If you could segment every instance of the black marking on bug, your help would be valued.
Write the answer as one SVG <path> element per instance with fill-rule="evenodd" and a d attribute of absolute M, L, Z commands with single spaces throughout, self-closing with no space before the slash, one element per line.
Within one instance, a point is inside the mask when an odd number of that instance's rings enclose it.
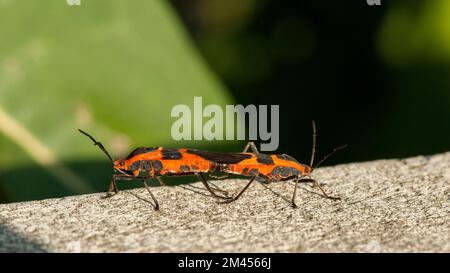
<path fill-rule="evenodd" d="M 151 164 L 152 164 L 155 174 L 159 174 L 162 169 L 163 169 L 163 165 L 162 165 L 161 161 L 157 160 L 153 160 Z"/>
<path fill-rule="evenodd" d="M 129 167 L 129 171 L 133 172 L 139 169 L 141 165 L 141 161 L 136 161 Z"/>
<path fill-rule="evenodd" d="M 190 171 L 190 167 L 187 165 L 181 165 L 180 168 L 181 172 L 189 172 Z"/>
<path fill-rule="evenodd" d="M 144 160 L 142 161 L 141 162 L 141 168 L 143 171 L 147 171 L 147 172 L 151 170 L 152 168 L 151 163 L 152 162 L 148 160 Z"/>
<path fill-rule="evenodd" d="M 283 167 L 281 170 L 281 176 L 284 177 L 288 177 L 292 175 L 291 168 L 287 167 Z"/>
<path fill-rule="evenodd" d="M 253 176 L 258 174 L 258 169 L 255 168 L 251 169 L 248 173 L 248 174 Z"/>
<path fill-rule="evenodd" d="M 298 173 L 298 171 L 294 168 L 290 167 L 276 166 L 272 171 L 272 176 L 276 177 L 280 177 L 284 178 L 292 176 Z"/>
<path fill-rule="evenodd" d="M 251 154 L 235 153 L 222 153 L 210 152 L 192 149 L 188 149 L 186 152 L 190 154 L 198 155 L 199 156 L 207 160 L 208 160 L 221 164 L 234 164 L 239 162 L 243 160 L 251 158 L 252 156 Z"/>
<path fill-rule="evenodd" d="M 157 150 L 160 147 L 139 147 L 135 149 L 125 158 L 128 159 L 129 159 L 137 155 L 141 154 L 146 153 Z"/>
<path fill-rule="evenodd" d="M 257 156 L 257 162 L 260 163 L 268 165 L 273 165 L 274 163 L 273 158 L 272 160 L 271 155 L 267 154 L 265 154 L 259 153 Z"/>
<path fill-rule="evenodd" d="M 244 167 L 242 171 L 244 174 L 248 174 L 248 170 L 250 170 L 246 167 L 245 168 Z"/>
<path fill-rule="evenodd" d="M 300 164 L 296 159 L 286 154 L 277 154 L 276 157 L 278 157 L 280 159 L 294 162 Z"/>
<path fill-rule="evenodd" d="M 162 159 L 169 160 L 175 160 L 180 159 L 182 158 L 182 154 L 176 149 L 172 149 L 164 148 L 161 150 L 162 154 Z"/>
<path fill-rule="evenodd" d="M 274 168 L 273 169 L 271 173 L 273 177 L 274 175 L 274 177 L 279 175 L 281 172 L 281 168 L 283 168 L 278 166 Z"/>

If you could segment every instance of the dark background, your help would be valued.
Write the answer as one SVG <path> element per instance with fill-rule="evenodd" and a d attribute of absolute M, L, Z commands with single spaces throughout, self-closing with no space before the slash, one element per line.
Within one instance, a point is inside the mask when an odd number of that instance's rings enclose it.
<path fill-rule="evenodd" d="M 194 1 L 172 0 L 201 52 L 209 64 L 225 83 L 238 103 L 245 104 L 280 104 L 280 151 L 287 152 L 302 161 L 307 162 L 311 140 L 310 120 L 315 119 L 318 127 L 319 154 L 325 153 L 336 145 L 346 143 L 350 145 L 346 150 L 331 158 L 326 164 L 431 154 L 450 150 L 450 48 L 447 39 L 446 50 L 437 50 L 442 42 L 432 34 L 441 24 L 450 32 L 450 16 L 448 5 L 445 1 L 382 1 L 380 6 L 370 6 L 364 1 L 248 1 L 200 0 Z M 448 10 L 446 14 L 436 12 L 440 9 Z M 449 32 L 439 33 L 450 37 Z"/>

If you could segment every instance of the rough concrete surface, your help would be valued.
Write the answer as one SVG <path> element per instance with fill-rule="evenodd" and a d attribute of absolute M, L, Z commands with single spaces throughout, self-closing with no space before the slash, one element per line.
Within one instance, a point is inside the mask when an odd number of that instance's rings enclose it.
<path fill-rule="evenodd" d="M 5 252 L 167 252 L 423 252 L 450 252 L 450 152 L 428 157 L 420 156 L 402 160 L 382 160 L 320 168 L 314 172 L 314 177 L 325 184 L 325 191 L 341 197 L 339 202 L 320 197 L 317 189 L 307 184 L 300 184 L 297 197 L 298 209 L 293 209 L 288 202 L 293 190 L 293 182 L 272 183 L 268 188 L 256 183 L 236 202 L 229 204 L 217 204 L 207 193 L 200 183 L 173 187 L 159 187 L 151 188 L 161 204 L 161 211 L 153 211 L 152 207 L 132 194 L 150 198 L 144 188 L 123 192 L 111 198 L 102 199 L 103 193 L 27 202 L 0 205 L 0 251 Z M 234 193 L 247 183 L 242 179 L 215 181 L 216 185 Z"/>

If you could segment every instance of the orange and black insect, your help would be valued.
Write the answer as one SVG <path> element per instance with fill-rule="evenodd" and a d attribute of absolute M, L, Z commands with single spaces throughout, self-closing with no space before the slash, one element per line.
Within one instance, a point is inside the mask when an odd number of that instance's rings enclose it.
<path fill-rule="evenodd" d="M 79 131 L 91 139 L 107 156 L 113 164 L 114 173 L 109 187 L 108 192 L 118 193 L 117 180 L 141 180 L 145 186 L 153 200 L 154 204 L 152 204 L 155 210 L 159 210 L 159 204 L 148 186 L 147 181 L 154 178 L 158 180 L 161 185 L 165 185 L 161 178 L 163 176 L 173 176 L 196 175 L 214 198 L 227 200 L 232 198 L 220 195 L 213 190 L 227 193 L 219 189 L 214 189 L 209 185 L 204 176 L 204 173 L 213 172 L 219 167 L 216 162 L 205 158 L 199 155 L 200 151 L 192 149 L 178 149 L 158 147 L 139 147 L 134 150 L 124 159 L 113 160 L 110 155 L 102 144 L 94 139 L 91 135 L 79 129 Z M 243 159 L 241 155 L 237 155 L 236 157 Z M 210 155 L 214 154 L 205 152 Z"/>
<path fill-rule="evenodd" d="M 255 179 L 261 182 L 269 183 L 294 179 L 295 185 L 292 200 L 292 206 L 296 208 L 295 199 L 298 182 L 312 182 L 321 190 L 325 197 L 332 199 L 340 199 L 328 195 L 323 189 L 318 182 L 310 177 L 311 173 L 330 156 L 337 151 L 345 147 L 346 145 L 336 148 L 314 166 L 314 162 L 316 147 L 316 128 L 313 120 L 313 142 L 311 159 L 309 165 L 302 164 L 287 154 L 276 154 L 272 155 L 260 153 L 252 142 L 248 143 L 242 153 L 229 153 L 211 152 L 194 149 L 173 149 L 158 147 L 139 147 L 132 151 L 125 159 L 113 160 L 103 145 L 84 131 L 78 130 L 88 137 L 106 154 L 113 164 L 114 173 L 108 191 L 118 193 L 116 180 L 130 180 L 137 179 L 142 181 L 154 201 L 154 208 L 158 211 L 159 205 L 146 182 L 154 178 L 158 180 L 161 185 L 165 185 L 160 177 L 165 176 L 196 175 L 214 198 L 221 199 L 223 203 L 228 203 L 238 199 L 252 183 Z M 205 179 L 204 174 L 218 172 L 228 174 L 236 174 L 252 177 L 246 186 L 234 197 L 228 197 L 227 192 L 217 188 L 213 189 Z M 215 191 L 223 192 L 226 196 L 219 195 Z M 251 147 L 252 153 L 247 152 Z"/>
<path fill-rule="evenodd" d="M 295 199 L 298 183 L 303 182 L 312 182 L 319 188 L 325 197 L 332 199 L 340 199 L 328 195 L 321 186 L 319 182 L 310 177 L 311 173 L 330 156 L 337 151 L 347 146 L 345 145 L 336 148 L 315 165 L 313 165 L 316 151 L 316 139 L 317 137 L 315 124 L 313 120 L 312 124 L 313 128 L 313 141 L 311 159 L 309 165 L 300 163 L 292 157 L 286 154 L 264 154 L 259 152 L 253 142 L 249 142 L 242 153 L 233 154 L 235 158 L 240 157 L 244 159 L 233 162 L 222 161 L 219 154 L 212 158 L 210 153 L 201 154 L 204 152 L 198 151 L 199 155 L 206 159 L 214 161 L 218 164 L 217 170 L 224 173 L 248 176 L 252 177 L 246 186 L 234 197 L 223 201 L 225 203 L 231 202 L 238 199 L 252 183 L 255 179 L 260 182 L 264 182 L 269 183 L 277 181 L 284 181 L 294 179 L 295 184 L 291 204 L 296 208 Z M 250 147 L 253 153 L 247 152 Z"/>

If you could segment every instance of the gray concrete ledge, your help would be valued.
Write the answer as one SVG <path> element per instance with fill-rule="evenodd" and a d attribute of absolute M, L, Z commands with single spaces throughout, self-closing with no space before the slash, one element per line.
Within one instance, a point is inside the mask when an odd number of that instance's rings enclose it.
<path fill-rule="evenodd" d="M 328 192 L 341 197 L 340 201 L 328 200 L 317 194 L 318 190 L 306 184 L 300 185 L 297 200 L 299 209 L 292 209 L 286 199 L 290 198 L 293 188 L 293 182 L 272 183 L 268 188 L 255 183 L 241 199 L 231 204 L 216 204 L 214 200 L 207 196 L 200 183 L 173 187 L 155 187 L 153 191 L 161 203 L 161 210 L 156 212 L 145 202 L 135 197 L 131 193 L 148 198 L 144 188 L 121 193 L 109 199 L 102 199 L 100 193 L 47 200 L 0 205 L 0 251 L 5 252 L 215 252 L 412 252 L 420 251 L 433 252 L 450 252 L 450 152 L 429 157 L 417 157 L 401 160 L 382 160 L 320 168 L 314 174 L 315 179 L 327 184 L 325 188 Z M 234 192 L 245 185 L 245 180 L 223 180 L 214 182 L 218 186 Z"/>

